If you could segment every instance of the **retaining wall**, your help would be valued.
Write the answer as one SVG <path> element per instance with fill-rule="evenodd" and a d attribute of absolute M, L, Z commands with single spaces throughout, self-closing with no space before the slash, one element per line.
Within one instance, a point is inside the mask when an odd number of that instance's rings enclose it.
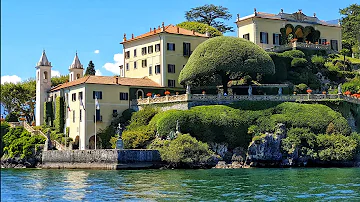
<path fill-rule="evenodd" d="M 42 154 L 42 168 L 69 168 L 92 169 L 110 169 L 114 170 L 119 169 L 147 168 L 157 167 L 161 165 L 161 160 L 160 155 L 158 150 L 125 150 L 107 149 L 102 150 L 58 150 L 44 151 Z"/>

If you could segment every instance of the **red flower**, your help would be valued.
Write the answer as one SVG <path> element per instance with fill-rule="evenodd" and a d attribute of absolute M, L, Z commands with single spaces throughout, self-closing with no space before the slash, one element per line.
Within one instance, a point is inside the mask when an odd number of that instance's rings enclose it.
<path fill-rule="evenodd" d="M 169 91 L 165 91 L 164 95 L 165 94 L 166 95 L 170 95 L 170 92 Z"/>
<path fill-rule="evenodd" d="M 347 91 L 343 94 L 347 95 L 351 95 L 351 92 L 349 91 Z"/>
<path fill-rule="evenodd" d="M 306 92 L 309 94 L 313 93 L 312 92 L 311 88 L 310 90 L 309 88 Z"/>
<path fill-rule="evenodd" d="M 149 91 L 146 95 L 146 96 L 151 97 L 152 95 L 151 91 L 150 93 Z"/>

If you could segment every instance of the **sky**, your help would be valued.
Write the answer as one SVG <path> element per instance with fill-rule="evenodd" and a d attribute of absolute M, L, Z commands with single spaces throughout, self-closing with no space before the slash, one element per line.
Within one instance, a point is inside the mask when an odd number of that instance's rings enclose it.
<path fill-rule="evenodd" d="M 228 8 L 233 17 L 227 23 L 235 28 L 236 15 L 245 16 L 253 13 L 255 7 L 258 12 L 279 13 L 281 8 L 287 13 L 292 13 L 302 9 L 303 13 L 312 16 L 314 12 L 320 20 L 329 20 L 340 19 L 339 9 L 344 8 L 354 3 L 359 3 L 359 0 L 303 0 L 299 1 L 279 0 L 256 0 L 251 1 L 235 0 L 172 0 L 151 0 L 128 1 L 122 0 L 1 0 L 1 83 L 7 82 L 19 82 L 35 76 L 35 67 L 44 48 L 49 60 L 52 64 L 52 76 L 67 75 L 69 66 L 72 62 L 76 51 L 85 69 L 91 59 L 94 64 L 98 75 L 110 76 L 119 73 L 118 67 L 122 64 L 123 58 L 121 41 L 125 32 L 129 38 L 132 34 L 136 36 L 148 32 L 150 28 L 158 27 L 162 23 L 175 25 L 185 20 L 184 13 L 192 8 L 208 4 L 220 5 Z M 236 36 L 236 32 L 224 34 L 230 36 Z"/>

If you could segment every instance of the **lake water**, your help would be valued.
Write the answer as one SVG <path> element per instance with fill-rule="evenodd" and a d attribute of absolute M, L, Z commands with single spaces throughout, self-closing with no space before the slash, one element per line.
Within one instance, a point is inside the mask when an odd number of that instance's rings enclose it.
<path fill-rule="evenodd" d="M 303 169 L 244 169 L 224 170 L 220 169 L 200 170 L 123 170 L 119 171 L 99 170 L 52 170 L 30 169 L 1 169 L 1 201 L 124 201 L 181 201 L 277 201 L 360 201 L 360 168 L 305 168 Z"/>

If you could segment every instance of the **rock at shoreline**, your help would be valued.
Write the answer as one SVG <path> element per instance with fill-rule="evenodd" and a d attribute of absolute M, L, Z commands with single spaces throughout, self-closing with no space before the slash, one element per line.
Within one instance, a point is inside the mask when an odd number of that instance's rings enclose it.
<path fill-rule="evenodd" d="M 1 161 L 1 168 L 35 168 L 40 166 L 41 162 L 41 157 L 35 156 L 37 157 L 33 157 L 26 159 L 21 159 L 17 157 L 15 158 L 2 158 Z"/>

